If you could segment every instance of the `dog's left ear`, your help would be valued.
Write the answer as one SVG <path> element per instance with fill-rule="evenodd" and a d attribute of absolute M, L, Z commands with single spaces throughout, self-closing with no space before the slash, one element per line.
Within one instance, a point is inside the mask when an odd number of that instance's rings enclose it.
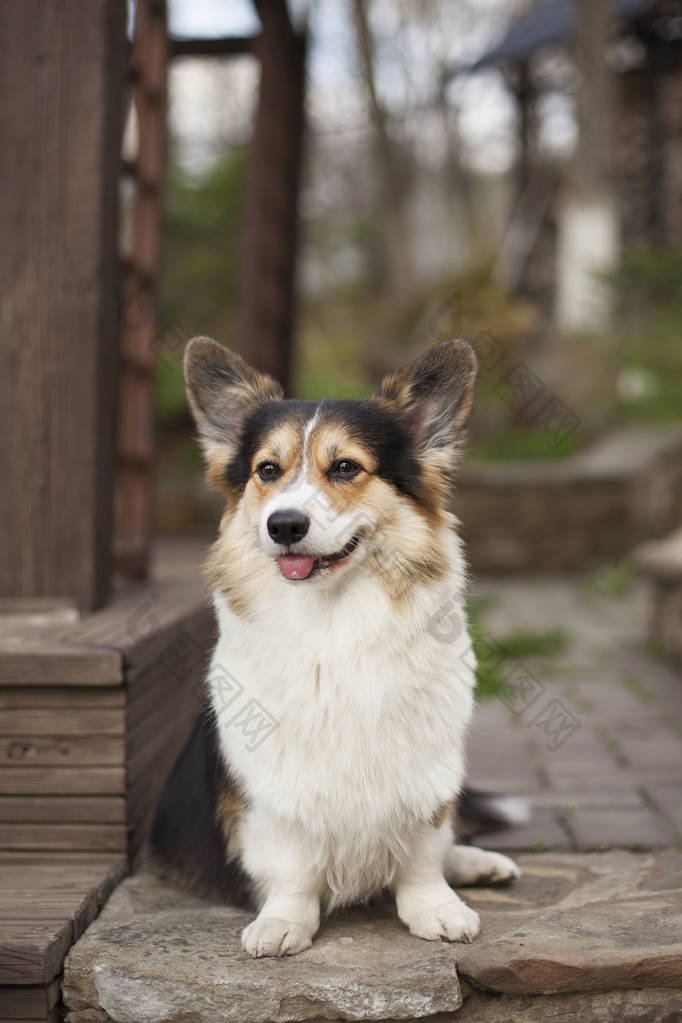
<path fill-rule="evenodd" d="M 477 363 L 473 348 L 468 342 L 458 339 L 443 342 L 433 347 L 402 369 L 384 378 L 376 392 L 375 397 L 390 404 L 406 417 L 417 453 L 442 452 L 455 455 L 462 439 L 472 409 L 477 369 Z"/>

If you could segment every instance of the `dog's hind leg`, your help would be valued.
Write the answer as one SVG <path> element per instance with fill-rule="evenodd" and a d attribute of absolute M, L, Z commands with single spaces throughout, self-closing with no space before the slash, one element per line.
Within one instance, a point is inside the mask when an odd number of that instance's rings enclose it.
<path fill-rule="evenodd" d="M 447 880 L 453 886 L 500 884 L 508 883 L 520 877 L 522 872 L 513 860 L 502 854 L 472 846 L 460 845 L 451 845 L 446 853 L 444 868 L 444 873 Z"/>

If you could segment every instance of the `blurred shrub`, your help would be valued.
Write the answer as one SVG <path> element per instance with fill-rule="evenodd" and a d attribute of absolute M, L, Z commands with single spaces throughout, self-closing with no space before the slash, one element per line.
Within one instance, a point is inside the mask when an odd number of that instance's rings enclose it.
<path fill-rule="evenodd" d="M 474 339 L 481 333 L 493 333 L 511 355 L 519 351 L 536 322 L 536 311 L 528 302 L 508 296 L 494 283 L 488 267 L 476 267 L 458 276 L 438 283 L 416 287 L 410 295 L 402 299 L 381 294 L 361 285 L 338 287 L 306 300 L 303 306 L 297 353 L 297 393 L 304 397 L 357 397 L 369 394 L 382 376 L 438 340 L 458 336 Z M 485 400 L 490 387 L 482 381 L 478 400 Z"/>
<path fill-rule="evenodd" d="M 625 252 L 619 270 L 610 278 L 618 305 L 618 328 L 614 341 L 619 365 L 613 418 L 619 421 L 675 421 L 682 419 L 682 250 L 639 248 Z"/>
<path fill-rule="evenodd" d="M 187 417 L 181 370 L 181 339 L 198 334 L 206 334 L 228 341 L 234 330 L 240 280 L 240 266 L 243 232 L 242 214 L 245 177 L 245 157 L 243 152 L 233 151 L 219 160 L 201 178 L 190 177 L 176 167 L 171 167 L 166 184 L 163 236 L 163 257 L 160 288 L 161 323 L 164 331 L 176 343 L 160 346 L 163 356 L 158 360 L 157 383 L 157 406 L 160 423 L 170 425 Z"/>
<path fill-rule="evenodd" d="M 682 251 L 674 249 L 653 249 L 637 247 L 624 252 L 619 269 L 611 277 L 612 286 L 622 309 L 638 313 L 649 312 L 663 305 L 674 305 L 679 312 L 682 308 Z"/>

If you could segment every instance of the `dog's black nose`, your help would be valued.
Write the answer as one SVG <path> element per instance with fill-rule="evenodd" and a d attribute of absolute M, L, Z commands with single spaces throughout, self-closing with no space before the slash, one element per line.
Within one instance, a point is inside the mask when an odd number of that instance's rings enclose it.
<path fill-rule="evenodd" d="M 310 518 L 305 514 L 295 509 L 288 509 L 272 512 L 267 521 L 267 527 L 270 537 L 277 543 L 288 545 L 296 543 L 305 537 L 310 525 Z"/>

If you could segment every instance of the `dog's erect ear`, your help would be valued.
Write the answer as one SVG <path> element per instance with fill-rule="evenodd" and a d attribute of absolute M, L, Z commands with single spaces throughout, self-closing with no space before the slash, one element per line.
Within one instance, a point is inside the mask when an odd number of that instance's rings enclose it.
<path fill-rule="evenodd" d="M 477 368 L 476 358 L 472 346 L 464 340 L 449 340 L 434 346 L 404 368 L 388 376 L 381 382 L 375 396 L 397 408 L 407 419 L 417 453 L 442 452 L 455 455 L 462 437 L 472 409 Z"/>
<path fill-rule="evenodd" d="M 280 385 L 272 378 L 253 369 L 239 356 L 207 337 L 197 337 L 190 341 L 185 349 L 184 364 L 185 384 L 189 401 L 205 450 L 209 455 L 218 448 L 235 446 L 245 420 L 251 411 L 264 403 L 281 399 L 283 395 Z"/>

